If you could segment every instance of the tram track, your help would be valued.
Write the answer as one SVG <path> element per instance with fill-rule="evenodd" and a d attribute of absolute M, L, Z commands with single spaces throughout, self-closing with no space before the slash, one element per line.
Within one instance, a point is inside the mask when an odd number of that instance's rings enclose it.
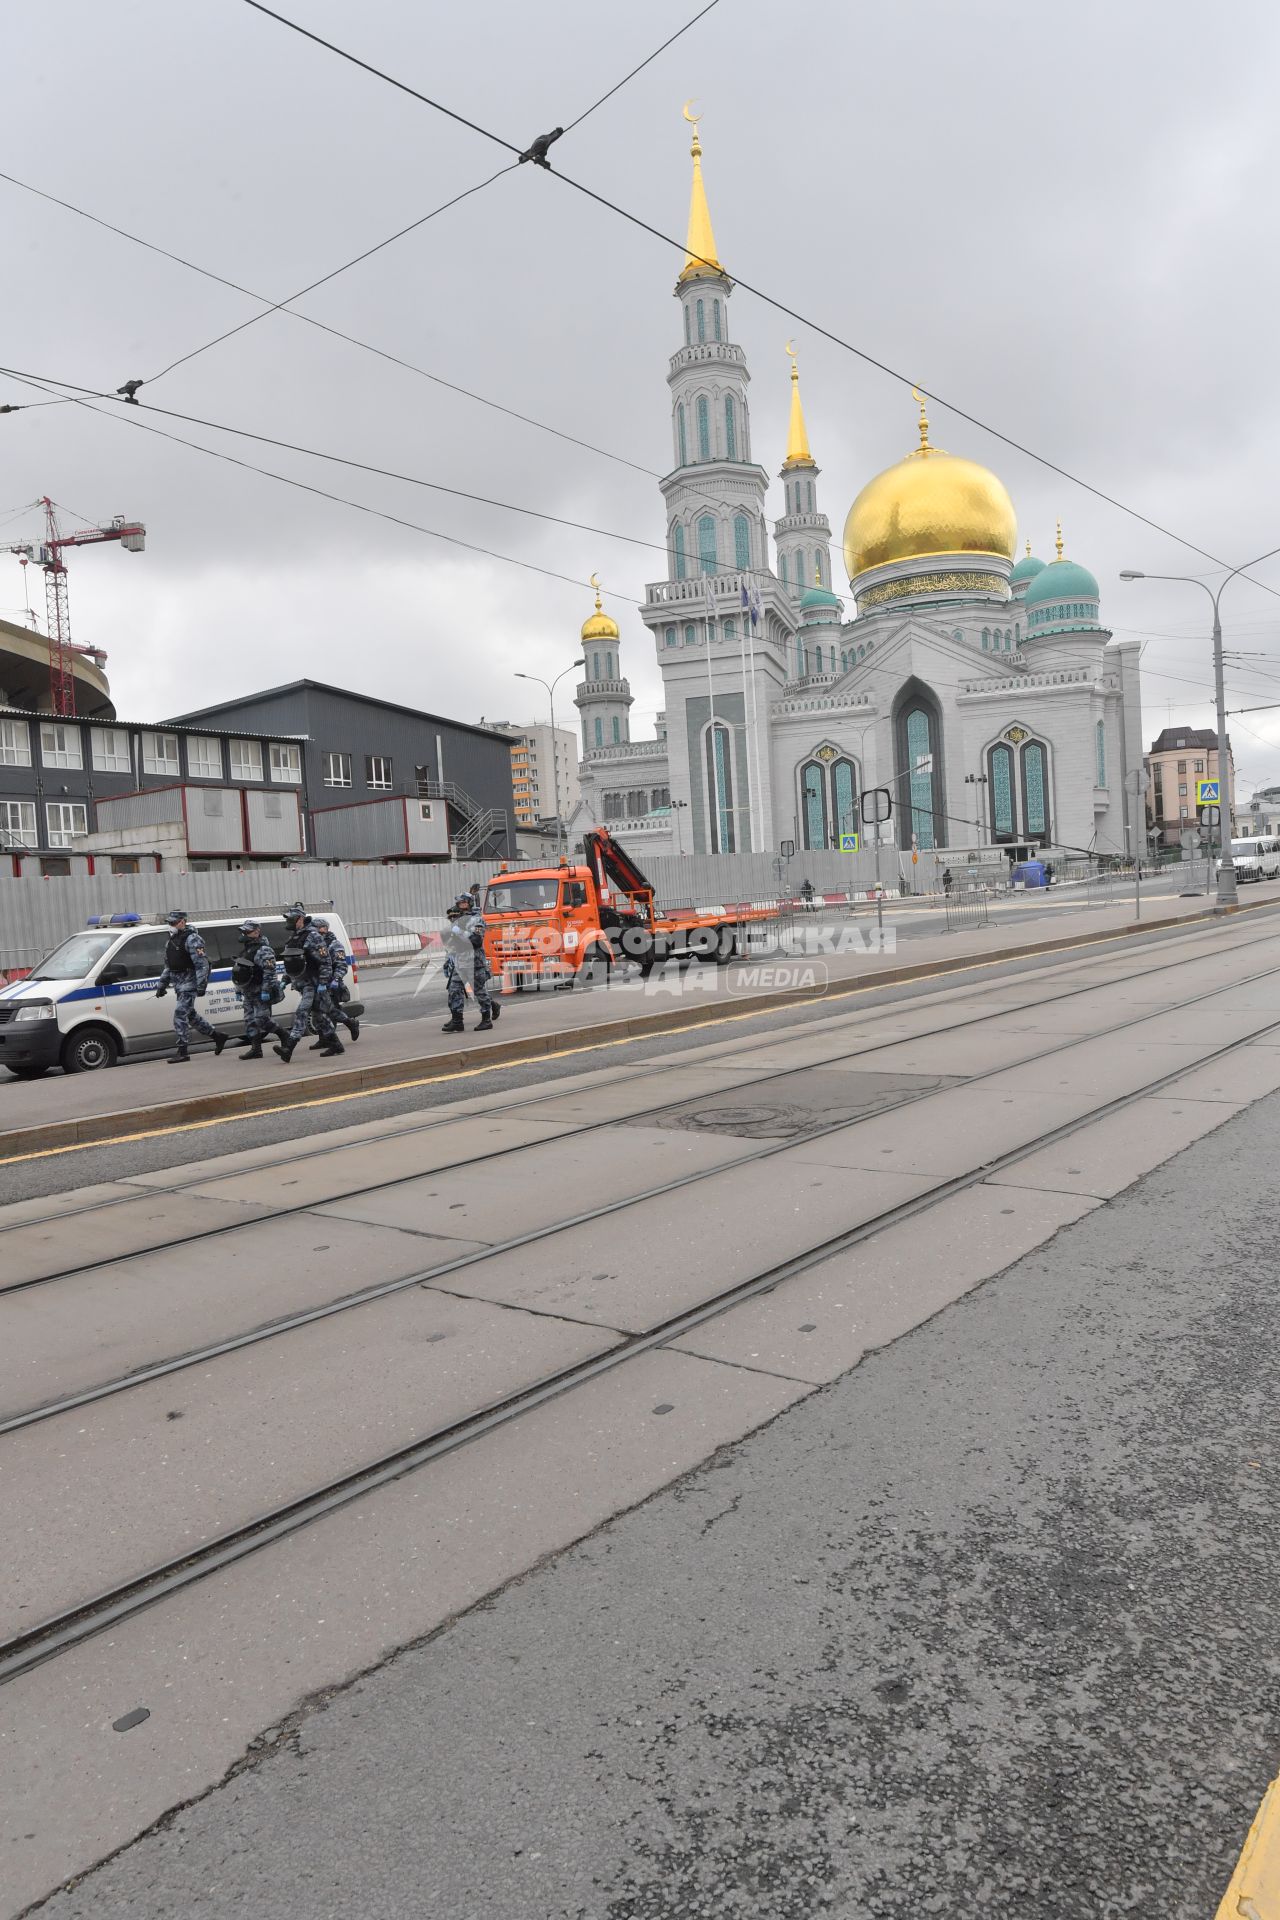
<path fill-rule="evenodd" d="M 719 1166 L 699 1168 L 546 1225 L 348 1293 L 247 1330 L 121 1374 L 112 1379 L 0 1418 L 0 1438 L 90 1405 L 421 1286 L 431 1285 L 505 1255 L 535 1247 L 575 1228 L 613 1219 L 631 1208 L 715 1181 L 726 1173 L 772 1160 L 801 1145 L 810 1146 L 860 1125 L 886 1119 L 941 1091 L 937 1086 L 920 1085 L 905 1098 L 879 1106 L 865 1116 L 842 1116 L 796 1136 L 770 1141 Z M 1033 1055 L 1040 1062 L 1280 974 L 1277 965 L 1083 1035 L 1073 1035 Z M 524 1142 L 468 1164 L 483 1164 L 504 1154 L 578 1138 L 581 1133 L 619 1124 L 615 1117 L 538 1142 Z M 279 1219 L 314 1211 L 314 1202 L 213 1230 L 214 1234 L 249 1231 Z M 341 1195 L 343 1200 L 447 1171 L 433 1168 Z M 964 1077 L 955 1083 L 973 1089 L 1011 1069 L 1008 1062 Z M 92 1264 L 6 1288 L 11 1293 L 93 1271 Z M 950 1034 L 1025 1010 L 1004 1008 L 996 1014 L 941 1030 Z M 936 1037 L 935 1031 L 875 1044 L 871 1053 Z M 776 1071 L 734 1086 L 733 1093 L 747 1093 L 781 1076 Z M 1053 997 L 1059 1001 L 1120 984 L 1111 981 Z M 1184 1073 L 1216 1056 L 1209 1055 L 1181 1067 Z M 651 1111 L 666 1111 L 666 1106 L 627 1116 L 627 1124 Z M 831 1059 L 862 1058 L 861 1049 Z M 208 1239 L 208 1230 L 189 1239 Z M 789 1077 L 795 1067 L 779 1070 Z"/>
<path fill-rule="evenodd" d="M 459 1116 L 453 1110 L 379 1135 L 371 1140 L 321 1144 L 255 1164 L 252 1168 L 237 1167 L 206 1174 L 195 1168 L 189 1186 L 207 1187 L 219 1181 L 240 1178 L 245 1173 L 282 1171 L 322 1155 L 335 1155 L 431 1133 L 466 1122 L 517 1116 L 571 1096 L 576 1091 L 555 1083 L 540 1093 Z M 1004 1006 L 968 1019 L 947 1021 L 908 1036 L 899 1035 L 832 1053 L 823 1065 L 836 1065 L 868 1057 L 908 1042 L 914 1044 L 972 1030 L 1030 1011 L 1051 1007 L 1076 998 L 1214 960 L 1217 956 L 1212 950 L 1137 969 L 1114 980 L 1084 983 L 1057 994 L 1039 995 L 1016 1006 Z M 170 1254 L 200 1242 L 248 1232 L 267 1223 L 308 1213 L 315 1201 L 284 1206 L 247 1218 L 207 1226 L 151 1247 L 107 1254 L 47 1273 L 0 1283 L 0 1299 L 81 1276 L 163 1248 Z M 527 1151 L 534 1141 L 521 1139 L 479 1155 L 472 1153 L 455 1160 L 343 1189 L 338 1197 L 348 1200 L 390 1191 L 424 1177 L 442 1177 L 461 1168 L 500 1161 L 507 1156 Z M 149 1196 L 183 1193 L 188 1182 L 169 1187 L 137 1189 L 84 1207 L 57 1207 L 49 1212 L 0 1225 L 0 1248 L 6 1235 L 48 1224 L 110 1212 Z M 687 1063 L 678 1058 L 641 1063 L 628 1073 L 634 1081 L 687 1070 Z M 565 1128 L 551 1138 L 574 1141 L 620 1123 L 616 1114 Z M 738 1083 L 745 1092 L 793 1075 L 795 1066 L 781 1066 Z M 624 1116 L 629 1125 L 667 1111 L 670 1101 L 661 1101 Z M 1268 969 L 1193 998 L 1197 1000 L 1250 984 L 1280 969 Z M 1275 941 L 1274 932 L 1241 943 L 1232 950 L 1238 953 Z M 760 1047 L 782 1046 L 794 1033 L 761 1035 Z M 662 1185 L 623 1204 L 660 1195 L 671 1189 Z M 1153 1018 L 1191 1003 L 1183 1000 L 1155 1010 Z M 362 1304 L 365 1294 L 352 1295 L 348 1304 Z M 0 1420 L 0 1436 L 9 1428 L 9 1421 Z M 707 1065 L 724 1064 L 724 1053 Z"/>
<path fill-rule="evenodd" d="M 394 1480 L 419 1469 L 622 1366 L 639 1354 L 664 1346 L 748 1301 L 901 1223 L 925 1216 L 949 1199 L 1157 1093 L 1194 1071 L 1228 1058 L 1280 1028 L 1280 1019 L 1268 1019 L 1236 1038 L 1038 1134 L 972 1168 L 940 1180 L 798 1254 L 779 1261 L 639 1331 L 625 1333 L 602 1352 L 552 1372 L 457 1419 L 230 1528 L 197 1549 L 172 1558 L 46 1618 L 0 1644 L 0 1684 L 6 1683 L 186 1588 L 336 1512 Z M 1052 1057 L 1120 1030 L 1112 1027 L 1043 1050 L 1036 1059 Z M 1128 1029 L 1177 1008 L 1163 1008 L 1123 1023 Z M 1242 980 L 1218 991 L 1232 991 L 1250 982 Z M 894 1109 L 884 1108 L 869 1119 L 878 1119 Z M 1280 969 L 1249 977 L 1266 979 Z"/>

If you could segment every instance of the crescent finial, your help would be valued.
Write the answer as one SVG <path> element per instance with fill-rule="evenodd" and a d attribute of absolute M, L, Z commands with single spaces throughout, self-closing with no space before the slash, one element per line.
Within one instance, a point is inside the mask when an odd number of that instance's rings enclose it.
<path fill-rule="evenodd" d="M 594 571 L 589 577 L 589 584 L 598 592 L 601 584 L 597 574 Z"/>
<path fill-rule="evenodd" d="M 794 359 L 795 355 L 794 342 L 789 340 L 784 347 L 784 352 Z"/>
<path fill-rule="evenodd" d="M 684 104 L 683 110 L 683 117 L 692 125 L 696 127 L 702 116 L 699 114 L 694 114 L 690 110 L 694 103 L 694 97 L 690 97 Z"/>

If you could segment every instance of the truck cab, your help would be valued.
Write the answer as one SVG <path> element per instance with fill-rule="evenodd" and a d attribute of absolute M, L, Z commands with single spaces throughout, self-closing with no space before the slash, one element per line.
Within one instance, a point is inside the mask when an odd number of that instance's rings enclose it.
<path fill-rule="evenodd" d="M 753 908 L 658 914 L 651 884 L 628 854 L 604 828 L 584 834 L 584 860 L 541 869 L 498 870 L 485 894 L 486 952 L 491 970 L 507 993 L 548 985 L 570 987 L 609 979 L 615 966 L 634 961 L 643 976 L 667 958 L 728 962 L 745 942 L 745 921 L 767 917 Z"/>

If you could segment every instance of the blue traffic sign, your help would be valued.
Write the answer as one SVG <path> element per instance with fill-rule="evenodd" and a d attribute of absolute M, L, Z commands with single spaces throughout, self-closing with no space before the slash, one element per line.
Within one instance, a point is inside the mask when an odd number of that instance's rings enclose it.
<path fill-rule="evenodd" d="M 840 851 L 855 852 L 859 851 L 860 839 L 858 833 L 854 832 L 840 833 Z"/>
<path fill-rule="evenodd" d="M 1220 779 L 1199 779 L 1196 783 L 1197 806 L 1220 804 Z"/>

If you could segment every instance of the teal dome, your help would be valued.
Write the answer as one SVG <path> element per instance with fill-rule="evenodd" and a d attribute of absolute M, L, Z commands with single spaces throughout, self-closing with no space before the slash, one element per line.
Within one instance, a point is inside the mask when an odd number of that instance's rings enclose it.
<path fill-rule="evenodd" d="M 1089 570 L 1075 562 L 1061 558 L 1040 568 L 1028 589 L 1025 603 L 1028 608 L 1044 605 L 1062 600 L 1070 602 L 1087 601 L 1097 602 L 1100 597 L 1098 582 Z"/>
<path fill-rule="evenodd" d="M 817 609 L 841 609 L 842 604 L 838 596 L 832 591 L 824 587 L 814 585 L 805 591 L 800 600 L 800 609 L 802 614 Z"/>
<path fill-rule="evenodd" d="M 1011 586 L 1030 580 L 1043 571 L 1045 563 L 1037 557 L 1027 552 L 1015 565 L 1010 576 Z"/>

